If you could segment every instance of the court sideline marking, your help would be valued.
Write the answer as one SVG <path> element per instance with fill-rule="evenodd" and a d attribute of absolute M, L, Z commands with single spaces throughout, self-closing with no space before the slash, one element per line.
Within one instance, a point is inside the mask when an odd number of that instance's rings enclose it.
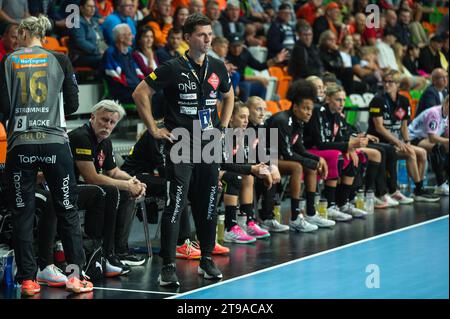
<path fill-rule="evenodd" d="M 94 290 L 102 290 L 113 291 L 132 292 L 140 293 L 155 294 L 171 295 L 175 295 L 179 293 L 162 292 L 158 291 L 154 291 L 136 290 L 130 289 L 114 288 L 96 287 L 94 287 Z"/>
<path fill-rule="evenodd" d="M 236 277 L 203 287 L 199 288 L 172 296 L 165 298 L 166 299 L 173 299 L 185 296 L 201 291 L 219 286 L 238 280 L 242 279 L 262 273 L 296 263 L 316 257 L 347 248 L 370 241 L 404 231 L 438 221 L 449 218 L 449 215 L 445 215 L 434 219 L 429 220 L 385 233 L 381 234 L 358 241 L 341 246 L 333 248 L 334 249 L 327 250 L 311 255 L 283 263 L 267 268 Z"/>

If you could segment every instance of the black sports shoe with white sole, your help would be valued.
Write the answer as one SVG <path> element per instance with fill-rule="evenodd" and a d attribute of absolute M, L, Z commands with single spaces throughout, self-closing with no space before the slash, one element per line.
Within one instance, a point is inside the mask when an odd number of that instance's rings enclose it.
<path fill-rule="evenodd" d="M 158 279 L 160 286 L 180 286 L 176 273 L 176 266 L 173 262 L 172 264 L 163 265 L 161 272 L 158 278 Z"/>
<path fill-rule="evenodd" d="M 220 280 L 223 276 L 221 272 L 215 265 L 211 257 L 202 257 L 200 261 L 200 264 L 198 268 L 198 274 L 202 275 L 205 279 Z"/>

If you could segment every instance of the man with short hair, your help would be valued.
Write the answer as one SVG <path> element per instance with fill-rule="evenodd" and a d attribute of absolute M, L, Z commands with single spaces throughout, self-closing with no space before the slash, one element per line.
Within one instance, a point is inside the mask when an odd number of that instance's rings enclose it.
<path fill-rule="evenodd" d="M 109 229 L 103 248 L 105 255 L 109 262 L 115 266 L 126 265 L 142 265 L 146 260 L 131 253 L 128 248 L 128 240 L 134 215 L 133 209 L 134 205 L 134 199 L 145 195 L 146 185 L 116 166 L 112 143 L 110 136 L 115 127 L 125 114 L 124 108 L 116 102 L 111 100 L 103 100 L 93 106 L 90 122 L 74 130 L 69 133 L 70 144 L 75 164 L 75 174 L 79 184 L 84 183 L 101 186 L 105 194 L 106 205 L 109 205 L 108 215 L 104 222 L 114 225 L 104 230 Z"/>
<path fill-rule="evenodd" d="M 105 51 L 103 58 L 103 64 L 111 98 L 118 100 L 122 103 L 133 103 L 132 96 L 131 96 L 135 88 L 144 77 L 143 73 L 137 65 L 131 54 L 132 50 L 131 48 L 133 39 L 133 35 L 131 30 L 127 24 L 123 23 L 114 27 L 113 34 L 114 44 Z"/>
<path fill-rule="evenodd" d="M 184 56 L 173 59 L 161 65 L 143 81 L 138 86 L 133 94 L 140 116 L 152 135 L 158 139 L 167 139 L 166 148 L 166 169 L 168 185 L 168 200 L 163 214 L 161 226 L 161 255 L 163 262 L 159 282 L 161 286 L 179 286 L 179 281 L 176 273 L 175 256 L 180 214 L 187 205 L 188 195 L 191 200 L 191 205 L 202 255 L 198 271 L 205 279 L 219 279 L 223 277 L 221 272 L 215 265 L 211 257 L 215 245 L 216 223 L 216 202 L 218 186 L 219 162 L 206 163 L 202 158 L 199 163 L 193 159 L 198 155 L 211 140 L 202 138 L 194 132 L 203 132 L 214 127 L 224 131 L 230 119 L 233 107 L 234 95 L 226 68 L 222 61 L 206 56 L 212 37 L 211 21 L 201 14 L 194 14 L 188 17 L 183 28 L 183 35 L 190 48 Z M 152 97 L 157 91 L 162 91 L 167 102 L 164 128 L 158 128 L 152 115 Z M 177 144 L 172 144 L 176 138 L 171 132 L 176 129 L 187 132 L 187 138 L 183 137 Z M 171 155 L 174 147 L 183 145 L 181 159 Z M 217 102 L 220 95 L 222 99 L 222 108 L 220 121 L 217 114 Z M 184 151 L 188 148 L 189 152 Z"/>
<path fill-rule="evenodd" d="M 426 89 L 423 93 L 419 101 L 416 111 L 415 115 L 416 117 L 421 113 L 427 109 L 437 105 L 442 105 L 445 98 L 448 94 L 448 88 L 447 90 L 448 82 L 448 72 L 441 68 L 436 68 L 431 74 L 431 78 L 432 82 Z"/>
<path fill-rule="evenodd" d="M 431 74 L 435 68 L 442 68 L 440 57 L 440 52 L 443 46 L 444 41 L 444 37 L 439 35 L 434 35 L 430 40 L 429 45 L 421 49 L 419 59 L 419 69 Z"/>
<path fill-rule="evenodd" d="M 232 34 L 237 34 L 243 37 L 245 30 L 245 25 L 241 22 L 240 17 L 240 5 L 239 1 L 235 0 L 228 0 L 226 10 L 222 14 L 219 20 L 222 25 L 223 33 L 224 36 L 229 39 Z"/>
<path fill-rule="evenodd" d="M 113 32 L 114 27 L 118 25 L 124 23 L 129 25 L 133 38 L 136 36 L 136 28 L 132 17 L 134 13 L 134 7 L 133 0 L 116 0 L 114 3 L 114 12 L 109 15 L 105 20 L 102 25 L 104 36 L 105 42 L 109 45 L 114 45 Z"/>
<path fill-rule="evenodd" d="M 168 36 L 167 43 L 164 47 L 157 49 L 155 53 L 157 57 L 160 64 L 161 64 L 167 61 L 180 56 L 178 49 L 179 48 L 182 41 L 182 30 L 180 29 L 172 28 L 169 32 Z"/>
<path fill-rule="evenodd" d="M 267 33 L 267 37 L 268 59 L 275 57 L 276 55 L 284 49 L 291 51 L 295 45 L 296 39 L 296 33 L 294 29 L 290 23 L 291 19 L 292 10 L 290 5 L 286 3 L 282 3 L 279 8 L 277 17 L 270 27 Z"/>

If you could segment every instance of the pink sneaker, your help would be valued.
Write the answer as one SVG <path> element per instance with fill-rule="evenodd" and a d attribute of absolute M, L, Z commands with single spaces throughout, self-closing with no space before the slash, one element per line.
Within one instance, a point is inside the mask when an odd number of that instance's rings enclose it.
<path fill-rule="evenodd" d="M 261 228 L 253 221 L 251 221 L 247 223 L 246 227 L 245 231 L 246 229 L 247 234 L 258 239 L 261 239 L 265 238 L 270 237 L 270 233 L 268 231 Z"/>
<path fill-rule="evenodd" d="M 224 234 L 224 241 L 227 242 L 236 243 L 247 244 L 252 243 L 256 241 L 256 238 L 253 237 L 248 235 L 242 230 L 240 226 L 236 224 L 236 225 L 231 228 L 230 231 L 225 231 Z"/>

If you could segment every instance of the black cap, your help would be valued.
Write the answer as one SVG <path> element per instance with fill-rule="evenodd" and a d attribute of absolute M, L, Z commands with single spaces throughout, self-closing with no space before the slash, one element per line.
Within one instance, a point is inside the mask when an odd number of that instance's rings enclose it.
<path fill-rule="evenodd" d="M 445 37 L 442 35 L 434 35 L 430 40 L 430 42 L 437 42 L 441 43 L 445 41 Z"/>
<path fill-rule="evenodd" d="M 231 46 L 232 45 L 240 44 L 244 43 L 244 39 L 243 39 L 242 35 L 241 35 L 237 33 L 233 33 L 235 34 L 231 34 L 228 39 Z"/>

